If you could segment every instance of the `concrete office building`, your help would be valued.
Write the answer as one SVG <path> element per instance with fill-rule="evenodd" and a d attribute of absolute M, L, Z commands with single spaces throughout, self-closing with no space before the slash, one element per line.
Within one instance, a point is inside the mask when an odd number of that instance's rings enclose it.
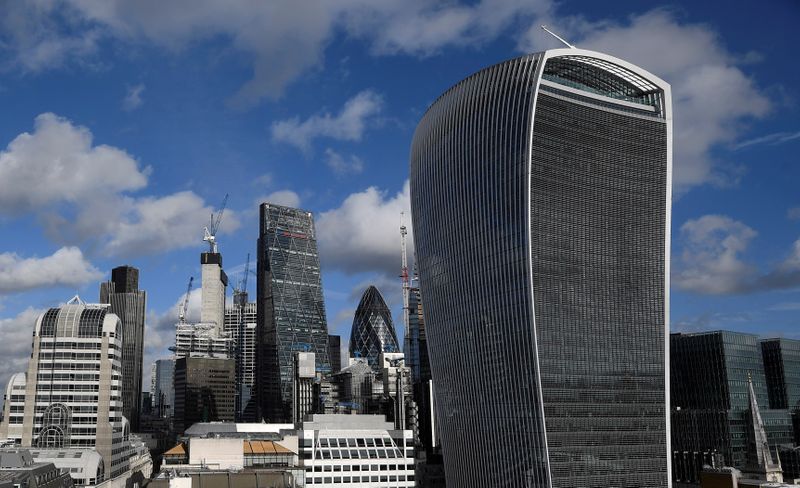
<path fill-rule="evenodd" d="M 129 266 L 121 266 L 113 269 L 111 275 L 111 280 L 100 285 L 100 303 L 110 304 L 109 311 L 120 318 L 122 325 L 122 385 L 123 415 L 129 420 L 132 431 L 138 431 L 142 390 L 143 349 L 146 305 L 146 292 L 139 289 L 139 269 Z"/>
<path fill-rule="evenodd" d="M 95 459 L 88 472 L 70 472 L 78 484 L 92 485 L 111 480 L 123 483 L 133 475 L 133 471 L 149 473 L 152 467 L 149 455 L 134 436 L 130 436 L 130 426 L 122 411 L 122 324 L 119 317 L 109 312 L 108 304 L 86 304 L 76 296 L 64 306 L 50 309 L 38 317 L 34 327 L 32 356 L 28 363 L 27 373 L 14 375 L 7 386 L 4 418 L 0 426 L 0 439 L 7 439 L 24 448 L 30 448 L 35 459 L 51 459 L 61 469 L 63 460 L 88 456 Z"/>
<path fill-rule="evenodd" d="M 293 395 L 292 422 L 299 425 L 308 413 L 314 413 L 315 407 L 315 400 L 314 389 L 316 376 L 315 365 L 315 357 L 314 353 L 304 352 L 297 352 L 294 354 L 293 369 L 294 378 L 293 387 Z"/>
<path fill-rule="evenodd" d="M 394 487 L 406 487 L 411 488 L 415 486 L 414 465 L 414 445 L 411 431 L 397 429 L 381 415 L 315 415 L 304 422 L 298 434 L 300 456 L 305 472 L 305 486 L 369 488 Z"/>
<path fill-rule="evenodd" d="M 672 113 L 670 85 L 638 66 L 602 53 L 568 47 L 524 56 L 483 69 L 450 88 L 429 107 L 414 133 L 410 159 L 411 207 L 428 345 L 448 487 L 669 487 L 668 396 L 667 359 Z M 476 448 L 476 441 L 492 449 Z"/>
<path fill-rule="evenodd" d="M 222 333 L 224 326 L 225 303 L 226 295 L 226 288 L 228 284 L 228 278 L 222 267 L 222 254 L 214 252 L 201 253 L 201 284 L 202 288 L 201 309 L 200 323 L 212 323 L 216 325 L 216 333 Z"/>
<path fill-rule="evenodd" d="M 247 302 L 247 292 L 241 292 L 234 295 L 233 304 L 226 306 L 224 332 L 231 338 L 232 355 L 236 362 L 236 415 L 237 421 L 257 421 L 257 396 L 255 392 L 256 366 L 256 350 L 257 308 L 255 302 Z"/>
<path fill-rule="evenodd" d="M 202 356 L 178 357 L 175 362 L 174 383 L 175 404 L 173 420 L 175 431 L 181 433 L 193 424 L 198 422 L 221 421 L 233 422 L 235 418 L 235 361 L 232 359 Z"/>
<path fill-rule="evenodd" d="M 260 230 L 258 242 L 257 274 L 258 286 L 257 306 L 258 310 L 258 369 L 257 386 L 261 418 L 271 422 L 290 420 L 292 412 L 293 354 L 298 351 L 315 353 L 316 369 L 323 374 L 331 371 L 328 353 L 328 331 L 322 290 L 319 259 L 313 217 L 311 212 L 264 202 L 260 207 Z"/>

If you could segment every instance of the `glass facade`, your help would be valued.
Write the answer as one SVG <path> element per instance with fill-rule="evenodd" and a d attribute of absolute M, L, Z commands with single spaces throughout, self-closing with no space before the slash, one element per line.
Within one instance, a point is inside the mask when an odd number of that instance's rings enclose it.
<path fill-rule="evenodd" d="M 390 311 L 378 289 L 373 286 L 369 286 L 362 296 L 355 313 L 351 331 L 349 350 L 352 357 L 359 357 L 367 359 L 369 365 L 377 372 L 381 371 L 382 365 L 378 362 L 381 352 L 399 352 L 398 342 Z"/>
<path fill-rule="evenodd" d="M 774 405 L 770 400 L 765 365 L 766 355 L 762 355 L 762 344 L 756 335 L 726 331 L 715 331 L 706 333 L 684 334 L 672 334 L 670 350 L 671 362 L 671 415 L 672 449 L 677 460 L 674 464 L 676 481 L 699 482 L 699 465 L 683 466 L 682 458 L 688 453 L 717 451 L 722 454 L 726 464 L 741 469 L 745 467 L 748 445 L 749 407 L 748 378 L 752 378 L 753 390 L 760 409 L 769 445 L 791 444 L 793 440 L 792 418 L 788 409 L 766 408 Z"/>
<path fill-rule="evenodd" d="M 669 148 L 668 86 L 633 66 L 602 54 L 572 49 L 528 55 L 487 68 L 453 86 L 430 107 L 417 128 L 411 152 L 411 191 L 416 253 L 425 305 L 425 328 L 448 486 L 581 487 L 668 487 L 666 412 L 666 321 L 669 207 Z M 474 449 L 476 441 L 492 449 Z"/>
<path fill-rule="evenodd" d="M 260 207 L 260 231 L 258 243 L 258 283 L 257 312 L 258 318 L 257 385 L 261 418 L 271 422 L 282 422 L 291 420 L 293 353 L 299 351 L 315 353 L 317 371 L 330 372 L 328 349 L 328 334 L 313 216 L 311 212 L 264 202 Z"/>

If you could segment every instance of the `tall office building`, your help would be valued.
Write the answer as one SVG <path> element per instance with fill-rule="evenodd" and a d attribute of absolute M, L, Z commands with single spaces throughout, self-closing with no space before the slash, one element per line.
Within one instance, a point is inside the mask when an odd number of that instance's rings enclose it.
<path fill-rule="evenodd" d="M 258 242 L 257 274 L 258 342 L 258 392 L 261 418 L 275 423 L 291 419 L 293 354 L 298 351 L 314 353 L 318 372 L 329 372 L 328 333 L 322 290 L 319 259 L 313 217 L 311 212 L 264 202 L 260 207 L 260 230 Z"/>
<path fill-rule="evenodd" d="M 427 347 L 427 341 L 423 308 L 420 290 L 417 286 L 409 288 L 409 321 L 407 334 L 409 336 L 405 343 L 407 350 L 404 351 L 407 360 L 406 364 L 411 368 L 413 376 L 414 382 L 418 383 L 430 380 L 430 366 Z"/>
<path fill-rule="evenodd" d="M 123 414 L 123 368 L 122 363 L 123 325 L 118 316 L 110 312 L 108 304 L 86 304 L 77 296 L 60 308 L 52 308 L 40 315 L 34 326 L 32 355 L 26 373 L 13 376 L 8 389 L 10 393 L 0 428 L 0 438 L 9 439 L 26 448 L 32 448 L 36 459 L 54 458 L 57 467 L 64 468 L 61 459 L 86 459 L 79 471 L 70 470 L 70 474 L 83 485 L 94 485 L 113 478 L 129 477 L 136 457 L 152 467 L 148 455 L 143 460 L 134 445 L 129 423 Z"/>
<path fill-rule="evenodd" d="M 380 356 L 383 352 L 400 353 L 399 345 L 390 311 L 382 296 L 375 286 L 369 286 L 363 294 L 355 313 L 351 331 L 349 350 L 352 357 L 359 357 L 366 358 L 371 367 L 377 372 L 381 371 Z"/>
<path fill-rule="evenodd" d="M 416 129 L 411 150 L 411 203 L 422 296 L 425 301 L 426 330 L 448 486 L 571 487 L 669 487 L 667 350 L 672 107 L 669 85 L 641 68 L 606 54 L 571 48 L 523 56 L 479 71 L 450 88 L 430 106 Z M 476 439 L 491 449 L 476 448 Z"/>
<path fill-rule="evenodd" d="M 341 336 L 337 335 L 329 335 L 328 340 L 329 358 L 331 365 L 331 373 L 335 373 L 339 372 L 342 368 L 342 363 Z"/>
<path fill-rule="evenodd" d="M 247 292 L 239 292 L 234 295 L 233 304 L 226 306 L 224 330 L 232 340 L 232 354 L 236 362 L 236 420 L 242 422 L 254 422 L 258 420 L 257 413 L 257 397 L 255 393 L 256 361 L 257 306 L 255 302 L 247 302 Z"/>
<path fill-rule="evenodd" d="M 100 303 L 110 304 L 109 311 L 119 317 L 122 323 L 122 384 L 123 414 L 129 421 L 134 432 L 139 429 L 139 421 L 142 390 L 143 347 L 144 337 L 146 302 L 146 292 L 139 289 L 139 269 L 129 266 L 121 266 L 113 269 L 111 275 L 111 281 L 100 284 Z"/>
<path fill-rule="evenodd" d="M 727 465 L 743 470 L 748 469 L 748 447 L 752 442 L 752 402 L 768 407 L 770 398 L 762 353 L 762 344 L 756 335 L 727 331 L 714 331 L 694 334 L 672 334 L 670 350 L 671 378 L 671 425 L 674 477 L 675 483 L 698 484 L 705 453 L 720 453 Z M 791 414 L 786 408 L 761 408 L 759 414 L 770 446 L 792 443 L 793 438 Z"/>
<path fill-rule="evenodd" d="M 173 357 L 168 359 L 160 359 L 155 361 L 153 369 L 152 393 L 155 411 L 159 417 L 170 417 L 174 414 L 175 400 L 174 378 L 175 360 Z"/>

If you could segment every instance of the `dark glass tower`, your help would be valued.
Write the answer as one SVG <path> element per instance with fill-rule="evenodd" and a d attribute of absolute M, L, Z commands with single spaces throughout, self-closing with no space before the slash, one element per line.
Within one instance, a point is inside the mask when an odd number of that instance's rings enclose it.
<path fill-rule="evenodd" d="M 748 444 L 752 441 L 748 429 L 750 422 L 749 382 L 752 381 L 752 391 L 758 404 L 763 406 L 760 411 L 770 446 L 792 443 L 792 422 L 790 413 L 785 407 L 768 409 L 768 378 L 765 374 L 765 364 L 762 355 L 762 345 L 756 335 L 726 331 L 715 331 L 695 334 L 672 334 L 670 350 L 671 374 L 671 426 L 674 473 L 675 482 L 699 484 L 699 472 L 702 468 L 702 453 L 719 452 L 727 465 L 740 469 L 747 468 Z"/>
<path fill-rule="evenodd" d="M 417 127 L 411 150 L 411 200 L 416 253 L 425 305 L 426 331 L 448 487 L 497 486 L 522 487 L 669 487 L 667 405 L 669 401 L 667 361 L 671 146 L 671 102 L 669 85 L 638 67 L 608 55 L 579 49 L 558 49 L 513 59 L 482 70 L 455 85 L 433 103 Z"/>
<path fill-rule="evenodd" d="M 320 267 L 313 218 L 311 212 L 264 202 L 260 207 L 260 232 L 258 242 L 258 289 L 257 293 L 258 379 L 257 386 L 261 410 L 260 417 L 271 422 L 283 422 L 291 420 L 293 354 L 297 351 L 314 352 L 318 371 L 330 371 L 328 352 L 328 332 L 321 284 Z"/>
<path fill-rule="evenodd" d="M 366 358 L 370 366 L 377 372 L 381 371 L 382 365 L 378 363 L 381 352 L 400 352 L 398 341 L 392 320 L 390 311 L 378 289 L 374 286 L 369 286 L 362 296 L 355 313 L 351 330 L 350 343 L 349 347 L 351 356 Z"/>
<path fill-rule="evenodd" d="M 146 292 L 138 289 L 139 269 L 129 266 L 120 266 L 112 270 L 111 281 L 102 283 L 100 287 L 100 302 L 110 304 L 109 311 L 119 317 L 122 323 L 122 386 L 123 414 L 130 423 L 132 431 L 136 432 L 139 428 L 139 412 L 141 404 L 142 386 L 143 353 L 146 301 Z"/>

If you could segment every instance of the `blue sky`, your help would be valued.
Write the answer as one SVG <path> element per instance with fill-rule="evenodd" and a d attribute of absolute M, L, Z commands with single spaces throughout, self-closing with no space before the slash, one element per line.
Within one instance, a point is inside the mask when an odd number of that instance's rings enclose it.
<path fill-rule="evenodd" d="M 538 28 L 543 22 L 580 47 L 605 51 L 643 66 L 672 84 L 675 104 L 672 323 L 674 330 L 731 329 L 800 338 L 800 92 L 800 69 L 794 61 L 800 8 L 790 0 L 774 0 L 768 7 L 750 2 L 560 2 L 528 0 L 454 2 L 357 0 L 294 2 L 178 0 L 172 2 L 109 0 L 0 1 L 0 337 L 0 381 L 24 367 L 36 314 L 77 294 L 96 301 L 98 284 L 115 265 L 130 264 L 141 268 L 141 286 L 148 291 L 146 367 L 172 343 L 176 308 L 190 275 L 199 277 L 198 255 L 204 248 L 202 229 L 227 192 L 230 196 L 218 242 L 232 281 L 238 280 L 248 251 L 255 258 L 258 202 L 268 199 L 309 209 L 316 215 L 329 329 L 347 338 L 355 305 L 369 282 L 378 285 L 399 319 L 399 213 L 408 207 L 408 150 L 415 126 L 428 104 L 451 85 L 484 66 L 528 52 L 559 46 Z"/>

